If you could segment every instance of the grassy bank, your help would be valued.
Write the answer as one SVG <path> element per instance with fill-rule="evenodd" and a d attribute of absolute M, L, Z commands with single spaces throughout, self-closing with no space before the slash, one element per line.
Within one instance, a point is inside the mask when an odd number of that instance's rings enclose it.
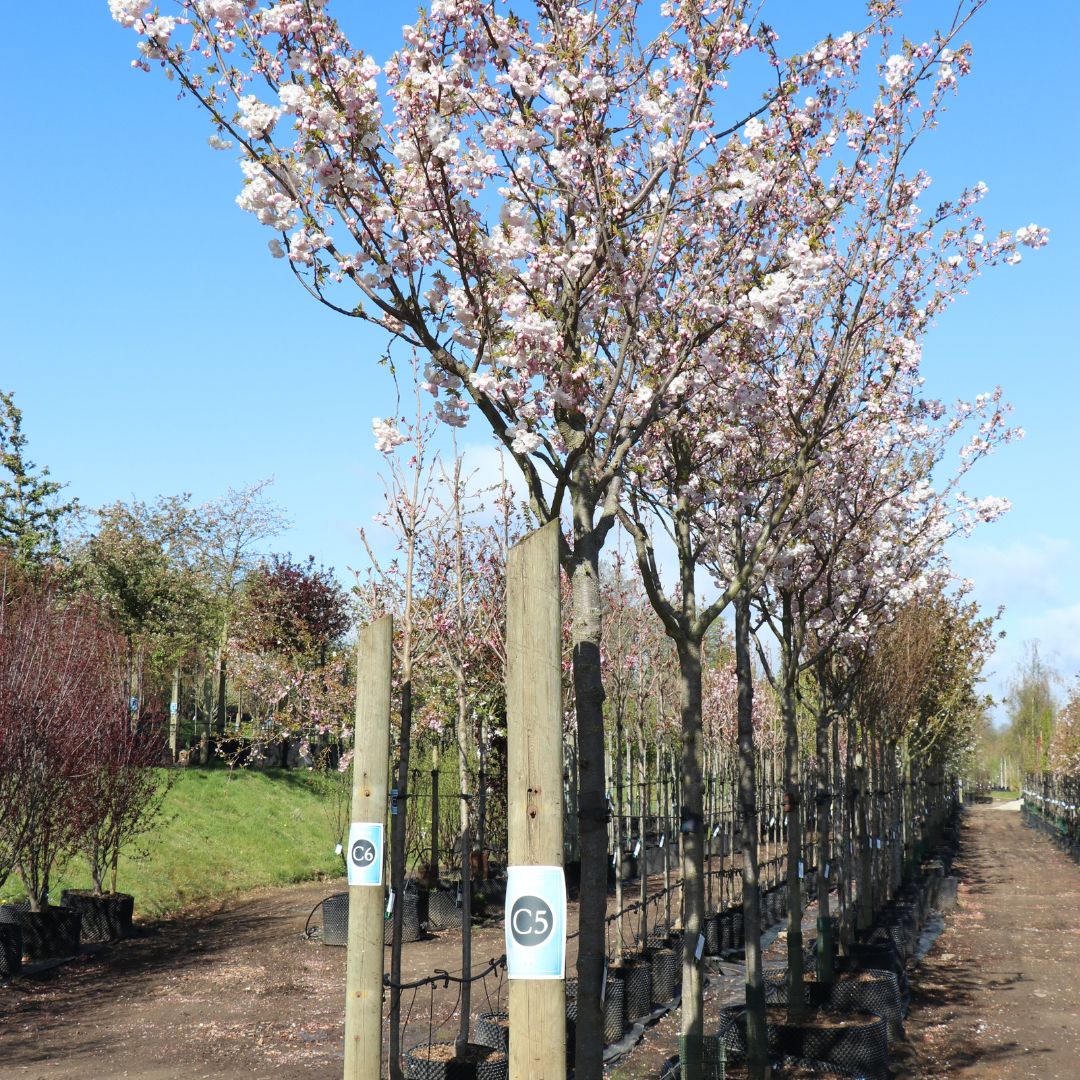
<path fill-rule="evenodd" d="M 143 853 L 129 852 L 120 856 L 117 889 L 135 895 L 137 916 L 159 916 L 197 900 L 214 898 L 253 888 L 290 883 L 344 873 L 322 800 L 306 770 L 238 771 L 231 779 L 226 769 L 180 770 L 167 797 L 162 825 L 137 845 Z M 85 860 L 77 856 L 54 880 L 50 892 L 57 901 L 62 887 L 90 888 L 91 882 Z M 14 874 L 4 886 L 2 899 L 15 899 L 22 895 L 21 883 Z"/>

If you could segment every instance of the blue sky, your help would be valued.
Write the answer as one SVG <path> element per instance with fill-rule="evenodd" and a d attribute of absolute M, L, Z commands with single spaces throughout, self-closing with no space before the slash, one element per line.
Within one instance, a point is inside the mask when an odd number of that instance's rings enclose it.
<path fill-rule="evenodd" d="M 1 387 L 17 392 L 32 454 L 87 505 L 189 490 L 199 501 L 272 475 L 274 496 L 295 523 L 276 546 L 344 569 L 363 562 L 356 529 L 369 523 L 382 495 L 369 421 L 394 409 L 379 334 L 317 307 L 266 252 L 268 233 L 233 204 L 241 179 L 231 154 L 211 151 L 205 119 L 160 76 L 130 69 L 136 37 L 110 21 L 106 0 L 68 0 L 55 7 L 47 35 L 33 4 L 8 11 L 0 51 L 5 104 L 3 185 L 8 255 L 0 268 Z M 1076 335 L 1078 217 L 1074 199 L 1078 130 L 1072 85 L 1080 6 L 1064 0 L 1021 10 L 1013 0 L 993 0 L 969 27 L 976 67 L 918 157 L 945 195 L 979 179 L 990 185 L 984 212 L 991 232 L 1035 222 L 1051 228 L 1051 245 L 981 279 L 931 334 L 925 351 L 928 393 L 952 399 L 1002 385 L 1028 437 L 979 467 L 972 488 L 1012 499 L 1012 513 L 954 549 L 956 570 L 976 580 L 976 595 L 987 608 L 1007 607 L 990 687 L 1001 692 L 1026 640 L 1039 639 L 1044 653 L 1070 679 L 1080 668 L 1080 522 L 1075 491 L 1075 447 L 1080 381 Z M 764 10 L 787 52 L 859 25 L 860 3 L 774 0 Z M 336 1 L 355 42 L 383 60 L 394 49 L 414 4 Z M 907 5 L 912 37 L 954 6 L 926 0 Z M 483 453 L 486 433 L 475 426 L 465 440 Z"/>

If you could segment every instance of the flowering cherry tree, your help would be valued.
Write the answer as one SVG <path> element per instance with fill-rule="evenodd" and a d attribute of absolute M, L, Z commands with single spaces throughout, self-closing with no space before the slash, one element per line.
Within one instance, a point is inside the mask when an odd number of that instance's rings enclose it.
<path fill-rule="evenodd" d="M 648 37 L 630 0 L 523 0 L 512 9 L 490 0 L 437 0 L 403 31 L 404 45 L 383 68 L 351 45 L 324 0 L 259 4 L 254 0 L 178 0 L 167 12 L 138 0 L 109 0 L 113 17 L 140 35 L 138 68 L 160 64 L 211 116 L 214 144 L 238 149 L 245 182 L 237 202 L 275 232 L 269 246 L 316 299 L 345 315 L 375 323 L 427 357 L 426 380 L 437 416 L 456 427 L 478 411 L 521 468 L 538 519 L 571 518 L 563 561 L 573 583 L 573 644 L 582 860 L 577 1072 L 598 1078 L 604 899 L 604 806 L 599 554 L 616 516 L 627 457 L 653 425 L 687 404 L 730 344 L 730 328 L 764 329 L 805 294 L 823 267 L 819 244 L 828 220 L 875 176 L 858 166 L 859 148 L 903 147 L 925 119 L 968 66 L 968 53 L 942 39 L 885 52 L 880 100 L 868 111 L 845 108 L 868 43 L 862 32 L 827 38 L 807 54 L 781 62 L 768 29 L 748 20 L 743 0 L 685 0 L 663 4 L 659 29 Z M 749 52 L 771 64 L 769 95 L 754 117 L 724 106 L 729 66 Z M 830 183 L 818 175 L 818 164 L 853 142 L 855 158 Z M 909 193 L 891 227 L 906 234 L 922 184 L 917 178 L 904 189 Z M 887 33 L 895 5 L 872 3 L 868 22 Z M 995 256 L 1015 257 L 1015 238 L 987 242 Z M 384 448 L 396 439 L 392 424 L 375 432 Z M 931 106 L 916 108 L 916 88 L 927 85 Z M 958 26 L 981 0 L 962 3 Z M 790 191 L 807 190 L 794 213 Z"/>

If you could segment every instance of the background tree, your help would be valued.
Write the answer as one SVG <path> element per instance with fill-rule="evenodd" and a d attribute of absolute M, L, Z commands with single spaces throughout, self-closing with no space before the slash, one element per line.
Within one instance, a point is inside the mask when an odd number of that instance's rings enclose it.
<path fill-rule="evenodd" d="M 57 498 L 65 486 L 50 479 L 48 468 L 39 468 L 25 458 L 26 437 L 22 431 L 22 411 L 15 405 L 13 394 L 0 391 L 0 549 L 5 550 L 16 563 L 25 567 L 39 566 L 59 556 L 61 549 L 61 524 L 78 507 L 75 500 L 65 502 Z"/>
<path fill-rule="evenodd" d="M 1059 707 L 1053 689 L 1060 676 L 1042 659 L 1037 640 L 1024 645 L 1024 657 L 1018 665 L 1005 698 L 1006 713 L 1009 719 L 1009 733 L 1022 774 L 1041 773 L 1047 765 L 1055 716 Z"/>

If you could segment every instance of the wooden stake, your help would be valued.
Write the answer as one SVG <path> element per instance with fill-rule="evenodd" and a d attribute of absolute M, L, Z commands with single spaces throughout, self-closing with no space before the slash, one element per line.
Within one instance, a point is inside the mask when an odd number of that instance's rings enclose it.
<path fill-rule="evenodd" d="M 559 522 L 553 521 L 528 536 L 508 551 L 507 566 L 507 696 L 508 778 L 508 841 L 510 865 L 563 866 L 563 784 L 560 590 L 558 552 Z M 513 979 L 509 980 L 510 1045 L 509 1080 L 566 1080 L 565 981 Z"/>
<path fill-rule="evenodd" d="M 384 889 L 380 886 L 350 886 L 346 986 L 344 1080 L 368 1080 L 381 1076 L 382 1032 Z M 385 837 L 387 815 L 390 723 L 392 616 L 385 616 L 364 628 L 359 637 L 351 822 L 381 823 Z"/>

